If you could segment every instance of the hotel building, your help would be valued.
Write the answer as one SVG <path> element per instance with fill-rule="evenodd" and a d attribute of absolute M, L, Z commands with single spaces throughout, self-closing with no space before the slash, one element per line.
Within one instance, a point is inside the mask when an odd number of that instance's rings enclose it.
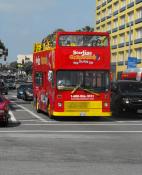
<path fill-rule="evenodd" d="M 96 22 L 95 31 L 106 31 L 110 33 L 111 45 L 111 68 L 113 73 L 113 77 L 115 77 L 119 79 L 121 74 L 123 70 L 127 69 L 129 57 L 137 58 L 136 67 L 142 67 L 142 0 L 96 0 Z"/>

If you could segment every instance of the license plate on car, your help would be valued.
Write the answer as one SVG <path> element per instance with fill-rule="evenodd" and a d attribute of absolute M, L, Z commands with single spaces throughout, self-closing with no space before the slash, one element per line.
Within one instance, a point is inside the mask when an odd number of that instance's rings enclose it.
<path fill-rule="evenodd" d="M 86 116 L 86 113 L 85 112 L 81 112 L 80 115 L 81 116 Z"/>

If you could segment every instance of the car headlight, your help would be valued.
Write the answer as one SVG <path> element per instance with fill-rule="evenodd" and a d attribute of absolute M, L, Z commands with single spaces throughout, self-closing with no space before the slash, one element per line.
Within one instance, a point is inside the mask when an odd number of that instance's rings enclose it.
<path fill-rule="evenodd" d="M 30 96 L 34 95 L 30 92 L 28 91 L 27 91 L 25 91 L 26 94 Z"/>
<path fill-rule="evenodd" d="M 23 91 L 19 91 L 19 94 L 23 94 Z"/>
<path fill-rule="evenodd" d="M 131 101 L 127 98 L 123 98 L 123 102 L 127 104 L 131 103 L 129 102 Z"/>

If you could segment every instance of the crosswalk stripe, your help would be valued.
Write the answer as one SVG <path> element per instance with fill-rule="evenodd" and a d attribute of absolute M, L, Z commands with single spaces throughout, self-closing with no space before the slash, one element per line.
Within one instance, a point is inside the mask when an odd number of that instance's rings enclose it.
<path fill-rule="evenodd" d="M 17 121 L 14 115 L 11 110 L 9 110 L 10 118 L 12 122 L 16 122 Z"/>

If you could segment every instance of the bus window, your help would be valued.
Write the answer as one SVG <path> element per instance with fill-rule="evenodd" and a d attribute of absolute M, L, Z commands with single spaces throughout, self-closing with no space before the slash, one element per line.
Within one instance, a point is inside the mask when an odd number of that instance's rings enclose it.
<path fill-rule="evenodd" d="M 41 72 L 36 72 L 35 77 L 35 82 L 36 86 L 42 86 L 43 84 L 43 73 Z"/>

